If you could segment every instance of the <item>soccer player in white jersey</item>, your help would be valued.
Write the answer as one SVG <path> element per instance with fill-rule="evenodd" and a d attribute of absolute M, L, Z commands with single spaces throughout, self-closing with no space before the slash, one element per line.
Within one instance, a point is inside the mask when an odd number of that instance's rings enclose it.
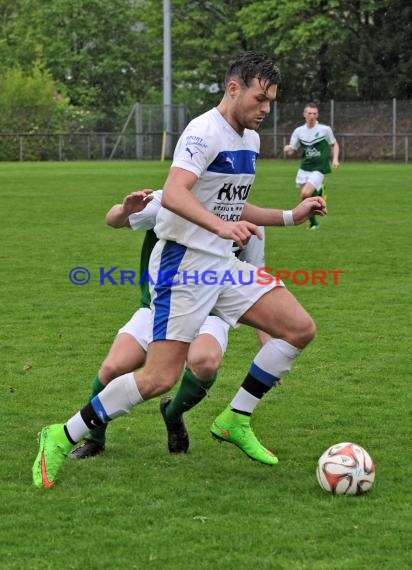
<path fill-rule="evenodd" d="M 307 198 L 292 210 L 261 208 L 246 202 L 255 176 L 255 166 L 259 151 L 259 137 L 256 131 L 270 111 L 271 102 L 275 100 L 280 79 L 279 70 L 270 58 L 259 52 L 246 52 L 230 65 L 225 78 L 225 92 L 218 106 L 190 122 L 177 144 L 169 175 L 163 187 L 162 208 L 158 215 L 155 230 L 159 239 L 152 252 L 149 269 L 154 282 L 152 289 L 152 341 L 149 345 L 145 364 L 140 370 L 118 377 L 65 423 L 46 426 L 41 430 L 39 450 L 32 469 L 34 484 L 39 487 L 52 487 L 66 456 L 90 429 L 126 413 L 133 407 L 170 390 L 178 380 L 183 369 L 190 344 L 207 315 L 212 312 L 234 327 L 243 323 L 263 331 L 272 337 L 257 353 L 241 386 L 227 408 L 216 418 L 211 427 L 212 435 L 237 446 L 252 459 L 271 465 L 278 463 L 278 458 L 258 440 L 251 427 L 251 415 L 262 397 L 286 375 L 301 351 L 315 337 L 315 324 L 310 316 L 287 289 L 269 275 L 261 274 L 254 266 L 238 260 L 232 252 L 232 242 L 243 248 L 252 235 L 260 236 L 258 226 L 285 226 L 304 223 L 311 215 L 326 215 L 326 202 L 319 196 Z"/>
<path fill-rule="evenodd" d="M 335 170 L 339 167 L 339 146 L 330 126 L 325 125 L 318 122 L 319 112 L 318 106 L 314 103 L 308 103 L 305 107 L 303 113 L 305 120 L 305 124 L 295 129 L 291 136 L 290 143 L 284 147 L 285 154 L 290 155 L 294 154 L 299 148 L 303 148 L 303 154 L 299 169 L 296 178 L 296 184 L 300 191 L 300 195 L 302 200 L 310 196 L 315 196 L 319 195 L 325 197 L 323 185 L 325 174 L 330 173 L 331 169 L 329 159 L 329 147 L 332 146 L 332 165 Z M 309 229 L 319 229 L 319 224 L 316 219 L 316 216 L 312 216 L 309 221 Z"/>
<path fill-rule="evenodd" d="M 100 393 L 110 381 L 121 375 L 135 370 L 144 364 L 151 331 L 150 322 L 150 304 L 148 266 L 150 254 L 157 240 L 153 230 L 161 203 L 162 190 L 146 190 L 129 193 L 120 204 L 115 204 L 106 215 L 106 223 L 115 228 L 127 227 L 135 231 L 139 229 L 147 230 L 142 247 L 140 259 L 139 282 L 141 289 L 140 307 L 126 324 L 120 328 L 107 355 L 104 359 L 92 384 L 90 400 Z M 183 415 L 203 400 L 217 378 L 217 372 L 227 346 L 229 325 L 218 317 L 209 315 L 201 327 L 198 334 L 191 344 L 188 353 L 186 365 L 177 393 L 173 397 L 167 396 L 160 401 L 160 411 L 165 422 L 168 438 L 168 448 L 170 453 L 187 453 L 189 446 L 189 436 L 183 420 Z M 103 424 L 90 432 L 83 442 L 68 455 L 73 459 L 83 459 L 96 456 L 105 450 L 107 424 Z M 245 247 L 236 252 L 240 259 L 261 267 L 265 267 L 264 250 L 264 241 L 253 235 Z M 267 339 L 261 331 L 255 331 L 262 346 Z M 265 228 L 260 228 L 263 234 Z"/>

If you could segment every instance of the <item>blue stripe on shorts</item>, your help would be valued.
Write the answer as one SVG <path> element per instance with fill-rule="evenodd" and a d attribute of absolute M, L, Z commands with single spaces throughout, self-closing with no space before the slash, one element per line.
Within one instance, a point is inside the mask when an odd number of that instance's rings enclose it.
<path fill-rule="evenodd" d="M 172 241 L 167 241 L 163 249 L 160 262 L 158 283 L 155 286 L 156 295 L 154 301 L 154 313 L 153 340 L 163 340 L 167 339 L 167 330 L 171 305 L 171 296 L 173 284 L 173 272 L 177 272 L 181 262 L 187 250 L 187 247 Z M 162 276 L 166 274 L 172 276 L 167 280 L 163 281 Z"/>
<path fill-rule="evenodd" d="M 253 362 L 250 368 L 250 374 L 259 381 L 269 387 L 273 387 L 280 379 L 275 376 L 265 371 L 259 367 Z"/>

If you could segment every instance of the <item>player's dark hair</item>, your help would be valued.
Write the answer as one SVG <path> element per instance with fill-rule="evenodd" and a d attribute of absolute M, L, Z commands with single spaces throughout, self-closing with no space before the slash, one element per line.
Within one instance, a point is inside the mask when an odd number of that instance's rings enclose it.
<path fill-rule="evenodd" d="M 319 110 L 319 109 L 318 105 L 314 102 L 313 101 L 311 102 L 306 103 L 304 109 L 305 109 L 309 107 L 310 108 L 314 108 L 318 110 Z"/>
<path fill-rule="evenodd" d="M 231 64 L 225 76 L 225 85 L 232 79 L 239 79 L 247 88 L 253 79 L 257 78 L 266 91 L 271 85 L 279 85 L 281 81 L 280 69 L 275 65 L 274 61 L 263 52 L 253 51 L 248 51 L 243 53 L 240 57 Z"/>

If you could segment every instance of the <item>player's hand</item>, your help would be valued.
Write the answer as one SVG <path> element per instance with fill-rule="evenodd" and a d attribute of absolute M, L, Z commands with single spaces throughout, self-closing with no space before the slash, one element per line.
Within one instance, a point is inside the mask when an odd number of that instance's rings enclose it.
<path fill-rule="evenodd" d="M 216 234 L 225 239 L 228 239 L 236 243 L 237 246 L 242 249 L 244 248 L 252 235 L 256 235 L 260 240 L 263 237 L 258 227 L 254 224 L 245 220 L 235 222 L 224 222 L 221 228 Z"/>
<path fill-rule="evenodd" d="M 131 193 L 124 198 L 123 203 L 123 207 L 124 213 L 128 215 L 142 211 L 153 198 L 152 194 L 153 190 L 149 189 L 145 189 L 141 191 L 136 191 Z"/>
<path fill-rule="evenodd" d="M 312 215 L 324 216 L 327 214 L 327 210 L 326 203 L 322 197 L 318 196 L 313 196 L 305 199 L 295 208 L 294 208 L 292 212 L 294 223 L 296 225 L 302 224 L 309 219 Z"/>
<path fill-rule="evenodd" d="M 340 165 L 340 164 L 338 160 L 334 160 L 332 163 L 333 170 L 334 169 L 336 170 Z"/>
<path fill-rule="evenodd" d="M 293 154 L 294 150 L 292 146 L 290 145 L 285 145 L 283 149 L 283 152 L 288 155 L 289 155 Z"/>

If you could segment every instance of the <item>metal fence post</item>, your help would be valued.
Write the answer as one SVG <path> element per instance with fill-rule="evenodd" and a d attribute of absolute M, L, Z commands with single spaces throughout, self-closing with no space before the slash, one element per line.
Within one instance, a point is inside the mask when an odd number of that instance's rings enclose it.
<path fill-rule="evenodd" d="M 103 159 L 107 158 L 106 157 L 106 135 L 104 132 L 101 136 L 101 154 Z"/>
<path fill-rule="evenodd" d="M 334 125 L 334 99 L 331 99 L 330 104 L 330 125 L 333 131 Z"/>
<path fill-rule="evenodd" d="M 180 103 L 178 107 L 178 132 L 179 136 L 183 131 L 186 125 L 186 109 L 184 104 Z"/>
<path fill-rule="evenodd" d="M 24 145 L 23 138 L 21 135 L 19 138 L 19 159 L 20 161 L 24 161 Z"/>
<path fill-rule="evenodd" d="M 396 115 L 397 109 L 396 102 L 397 104 L 396 98 L 393 98 L 392 111 L 392 158 L 395 159 L 396 157 L 396 132 L 397 128 L 396 121 Z"/>
<path fill-rule="evenodd" d="M 277 148 L 277 101 L 274 101 L 273 110 L 274 117 L 273 128 L 273 148 L 274 158 L 275 156 L 276 158 L 278 149 Z"/>
<path fill-rule="evenodd" d="M 142 137 L 141 133 L 143 132 L 142 121 L 142 108 L 140 103 L 136 103 L 134 107 L 135 117 L 135 123 L 136 143 L 135 141 L 136 149 L 136 158 L 140 160 L 143 156 Z"/>

